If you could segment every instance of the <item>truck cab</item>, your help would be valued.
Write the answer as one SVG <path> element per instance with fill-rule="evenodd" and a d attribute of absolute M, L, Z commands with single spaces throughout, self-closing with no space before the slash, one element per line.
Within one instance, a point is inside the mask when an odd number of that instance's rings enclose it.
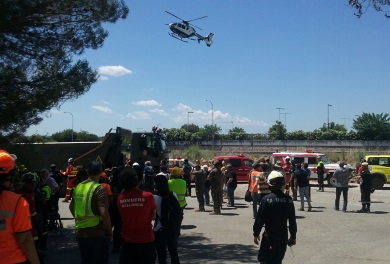
<path fill-rule="evenodd" d="M 169 157 L 169 152 L 167 148 L 166 141 L 166 136 L 162 133 L 161 129 L 157 129 L 157 127 L 153 127 L 151 132 L 133 132 L 131 139 L 131 161 L 139 163 L 142 167 L 146 161 L 151 161 L 152 166 L 158 171 L 160 165 L 162 160 L 168 161 Z"/>

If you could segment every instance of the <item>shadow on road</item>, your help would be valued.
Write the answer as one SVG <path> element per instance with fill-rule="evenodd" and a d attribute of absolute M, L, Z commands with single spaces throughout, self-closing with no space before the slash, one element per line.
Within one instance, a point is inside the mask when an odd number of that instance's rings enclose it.
<path fill-rule="evenodd" d="M 47 256 L 45 259 L 45 263 L 69 263 L 75 260 L 75 256 L 77 260 L 79 251 L 78 246 L 76 239 L 74 235 L 74 230 L 66 228 L 62 230 L 62 236 L 58 233 L 49 233 L 47 249 Z M 74 264 L 79 262 L 75 261 Z"/>
<path fill-rule="evenodd" d="M 178 241 L 179 247 L 179 256 L 183 263 L 224 263 L 227 261 L 237 261 L 237 263 L 256 263 L 256 248 L 246 245 L 236 244 L 210 244 L 210 240 L 206 238 L 201 234 L 193 234 L 190 236 L 181 236 Z"/>

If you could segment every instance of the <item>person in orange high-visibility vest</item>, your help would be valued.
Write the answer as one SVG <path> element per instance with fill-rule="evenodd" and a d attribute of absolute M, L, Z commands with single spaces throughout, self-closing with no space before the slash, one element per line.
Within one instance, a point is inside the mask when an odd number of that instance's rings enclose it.
<path fill-rule="evenodd" d="M 26 200 L 22 196 L 11 191 L 12 182 L 12 178 L 14 174 L 15 162 L 11 155 L 4 150 L 0 150 L 0 246 L 0 263 L 25 263 L 38 264 L 40 263 L 31 232 L 32 225 L 31 224 L 29 206 Z"/>
<path fill-rule="evenodd" d="M 65 172 L 62 174 L 68 177 L 67 182 L 67 187 L 65 199 L 64 198 L 63 202 L 68 202 L 74 189 L 76 188 L 78 183 L 77 178 L 78 170 L 74 162 L 74 160 L 73 158 L 69 158 L 68 161 L 68 166 Z"/>
<path fill-rule="evenodd" d="M 258 198 L 259 197 L 258 192 L 258 177 L 260 176 L 261 172 L 261 164 L 264 164 L 262 163 L 257 162 L 253 164 L 253 170 L 249 173 L 249 177 L 248 181 L 249 185 L 249 190 L 252 196 L 253 204 L 253 219 L 257 218 L 256 217 L 259 203 Z"/>

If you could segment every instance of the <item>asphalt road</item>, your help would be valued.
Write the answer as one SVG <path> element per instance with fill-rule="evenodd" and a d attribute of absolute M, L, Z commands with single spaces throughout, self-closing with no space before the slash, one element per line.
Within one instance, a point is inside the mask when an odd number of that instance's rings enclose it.
<path fill-rule="evenodd" d="M 335 188 L 325 188 L 325 192 L 316 192 L 316 185 L 312 185 L 313 212 L 296 212 L 298 228 L 297 243 L 293 248 L 287 248 L 284 263 L 310 263 L 317 264 L 345 263 L 362 264 L 370 263 L 379 264 L 390 263 L 390 255 L 389 251 L 390 239 L 388 228 L 390 207 L 390 185 L 385 185 L 384 190 L 376 190 L 372 196 L 371 213 L 355 213 L 361 208 L 360 197 L 360 191 L 357 185 L 350 184 L 348 200 L 348 208 L 346 213 L 334 210 Z M 194 196 L 187 199 L 189 205 L 186 209 L 182 229 L 182 234 L 179 239 L 179 256 L 182 263 L 257 263 L 257 255 L 258 247 L 253 243 L 252 228 L 253 222 L 251 205 L 243 200 L 246 184 L 241 184 L 236 191 L 236 209 L 223 206 L 222 215 L 209 215 L 211 207 L 206 208 L 208 212 L 195 212 L 197 202 Z M 60 211 L 64 226 L 63 235 L 56 233 L 50 233 L 46 263 L 79 263 L 78 247 L 73 234 L 74 222 L 68 209 L 68 204 L 60 203 Z M 117 263 L 118 255 L 111 254 L 111 263 Z M 300 205 L 299 201 L 294 203 L 296 210 Z"/>

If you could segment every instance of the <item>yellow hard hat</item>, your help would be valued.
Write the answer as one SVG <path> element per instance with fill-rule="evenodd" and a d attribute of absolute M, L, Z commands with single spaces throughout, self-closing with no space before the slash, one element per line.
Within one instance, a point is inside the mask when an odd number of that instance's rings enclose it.
<path fill-rule="evenodd" d="M 172 170 L 171 175 L 174 176 L 179 176 L 181 173 L 181 171 L 179 167 L 175 166 Z"/>

